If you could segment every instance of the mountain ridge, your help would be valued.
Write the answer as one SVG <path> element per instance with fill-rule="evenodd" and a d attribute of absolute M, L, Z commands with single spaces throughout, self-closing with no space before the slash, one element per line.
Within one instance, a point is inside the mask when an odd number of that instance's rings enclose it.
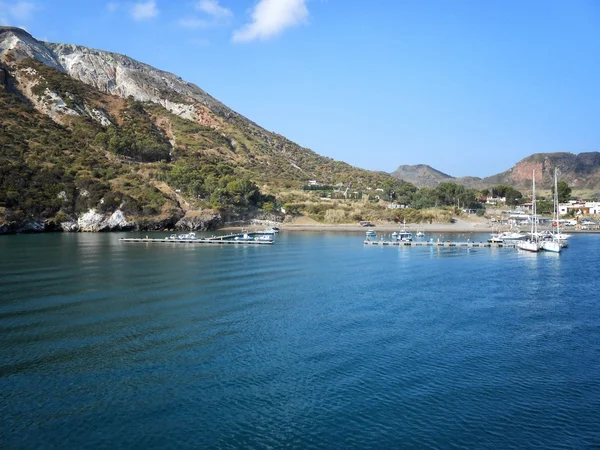
<path fill-rule="evenodd" d="M 541 189 L 549 189 L 553 181 L 554 168 L 558 168 L 561 179 L 576 189 L 600 190 L 600 152 L 583 152 L 576 154 L 568 152 L 555 152 L 553 153 L 535 153 L 520 160 L 512 167 L 503 172 L 483 178 L 469 176 L 457 178 L 439 171 L 427 165 L 399 166 L 391 175 L 411 183 L 418 187 L 433 187 L 442 182 L 451 182 L 471 188 L 487 188 L 499 185 L 508 185 L 515 188 L 526 190 L 531 188 L 533 170 L 536 170 L 536 182 Z M 412 176 L 416 173 L 422 176 Z"/>

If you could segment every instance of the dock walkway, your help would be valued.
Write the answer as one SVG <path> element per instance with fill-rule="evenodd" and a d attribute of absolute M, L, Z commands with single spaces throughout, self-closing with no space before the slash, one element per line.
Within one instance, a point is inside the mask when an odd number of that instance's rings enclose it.
<path fill-rule="evenodd" d="M 208 238 L 202 239 L 180 239 L 174 240 L 154 238 L 122 238 L 118 241 L 126 243 L 151 243 L 174 244 L 201 244 L 224 245 L 230 244 L 239 245 L 272 245 L 273 241 L 246 240 L 218 239 L 212 239 Z"/>
<path fill-rule="evenodd" d="M 215 236 L 208 238 L 186 239 L 153 238 L 120 238 L 119 241 L 125 243 L 151 243 L 174 244 L 194 244 L 231 245 L 231 244 L 238 245 L 272 245 L 274 241 L 272 240 L 259 240 L 261 239 L 252 240 L 234 239 L 237 237 L 244 236 L 241 234 L 229 234 L 231 235 Z"/>
<path fill-rule="evenodd" d="M 409 242 L 403 241 L 375 240 L 365 240 L 364 245 L 387 246 L 423 247 L 455 247 L 478 248 L 478 247 L 485 248 L 516 248 L 516 243 L 499 243 L 477 242 L 463 242 L 441 241 L 427 242 L 413 241 Z"/>

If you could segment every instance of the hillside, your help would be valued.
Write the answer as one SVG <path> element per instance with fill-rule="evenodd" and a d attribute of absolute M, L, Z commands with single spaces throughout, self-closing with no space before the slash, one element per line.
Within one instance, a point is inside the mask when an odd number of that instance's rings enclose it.
<path fill-rule="evenodd" d="M 67 44 L 43 43 L 19 28 L 0 27 L 0 115 L 2 130 L 0 197 L 0 228 L 13 231 L 25 228 L 90 229 L 136 228 L 149 229 L 170 227 L 189 228 L 214 228 L 229 220 L 252 217 L 277 218 L 278 194 L 284 190 L 297 189 L 311 180 L 328 185 L 342 184 L 358 189 L 388 185 L 399 191 L 404 184 L 386 173 L 363 170 L 318 154 L 265 129 L 232 110 L 195 85 L 123 55 Z"/>

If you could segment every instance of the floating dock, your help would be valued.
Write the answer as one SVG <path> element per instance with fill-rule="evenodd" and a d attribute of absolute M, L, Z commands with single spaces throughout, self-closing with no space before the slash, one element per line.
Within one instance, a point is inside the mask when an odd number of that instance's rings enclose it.
<path fill-rule="evenodd" d="M 414 241 L 400 241 L 378 240 L 365 240 L 364 245 L 386 246 L 421 247 L 447 247 L 484 248 L 516 248 L 516 243 L 499 243 L 477 242 L 463 242 L 441 241 L 436 241 L 432 242 L 428 241 L 424 242 Z"/>
<path fill-rule="evenodd" d="M 197 244 L 220 245 L 242 245 L 272 245 L 274 240 L 255 237 L 250 239 L 246 236 L 253 236 L 257 233 L 247 233 L 246 235 L 239 233 L 234 233 L 232 234 L 217 236 L 213 236 L 209 238 L 151 238 L 147 237 L 143 238 L 120 238 L 119 241 L 126 243 L 152 243 L 175 244 Z"/>

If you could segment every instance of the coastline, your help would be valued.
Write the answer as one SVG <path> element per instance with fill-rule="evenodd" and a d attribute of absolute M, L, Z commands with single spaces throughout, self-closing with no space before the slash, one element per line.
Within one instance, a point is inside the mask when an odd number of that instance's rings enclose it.
<path fill-rule="evenodd" d="M 470 221 L 459 219 L 454 223 L 440 223 L 428 224 L 406 223 L 406 229 L 411 232 L 422 231 L 426 233 L 490 233 L 500 231 L 507 231 L 509 226 L 496 226 L 487 221 Z M 375 224 L 371 227 L 364 227 L 357 224 L 321 224 L 316 222 L 312 223 L 291 223 L 282 223 L 278 224 L 281 231 L 318 232 L 351 232 L 364 233 L 368 229 L 372 229 L 377 232 L 384 232 L 389 233 L 403 229 L 403 224 Z M 245 226 L 228 226 L 219 228 L 218 231 L 238 231 L 244 229 L 255 231 L 264 229 L 265 225 L 250 224 Z M 591 234 L 600 233 L 600 229 L 589 230 L 572 229 L 568 228 L 563 231 L 570 234 Z"/>

